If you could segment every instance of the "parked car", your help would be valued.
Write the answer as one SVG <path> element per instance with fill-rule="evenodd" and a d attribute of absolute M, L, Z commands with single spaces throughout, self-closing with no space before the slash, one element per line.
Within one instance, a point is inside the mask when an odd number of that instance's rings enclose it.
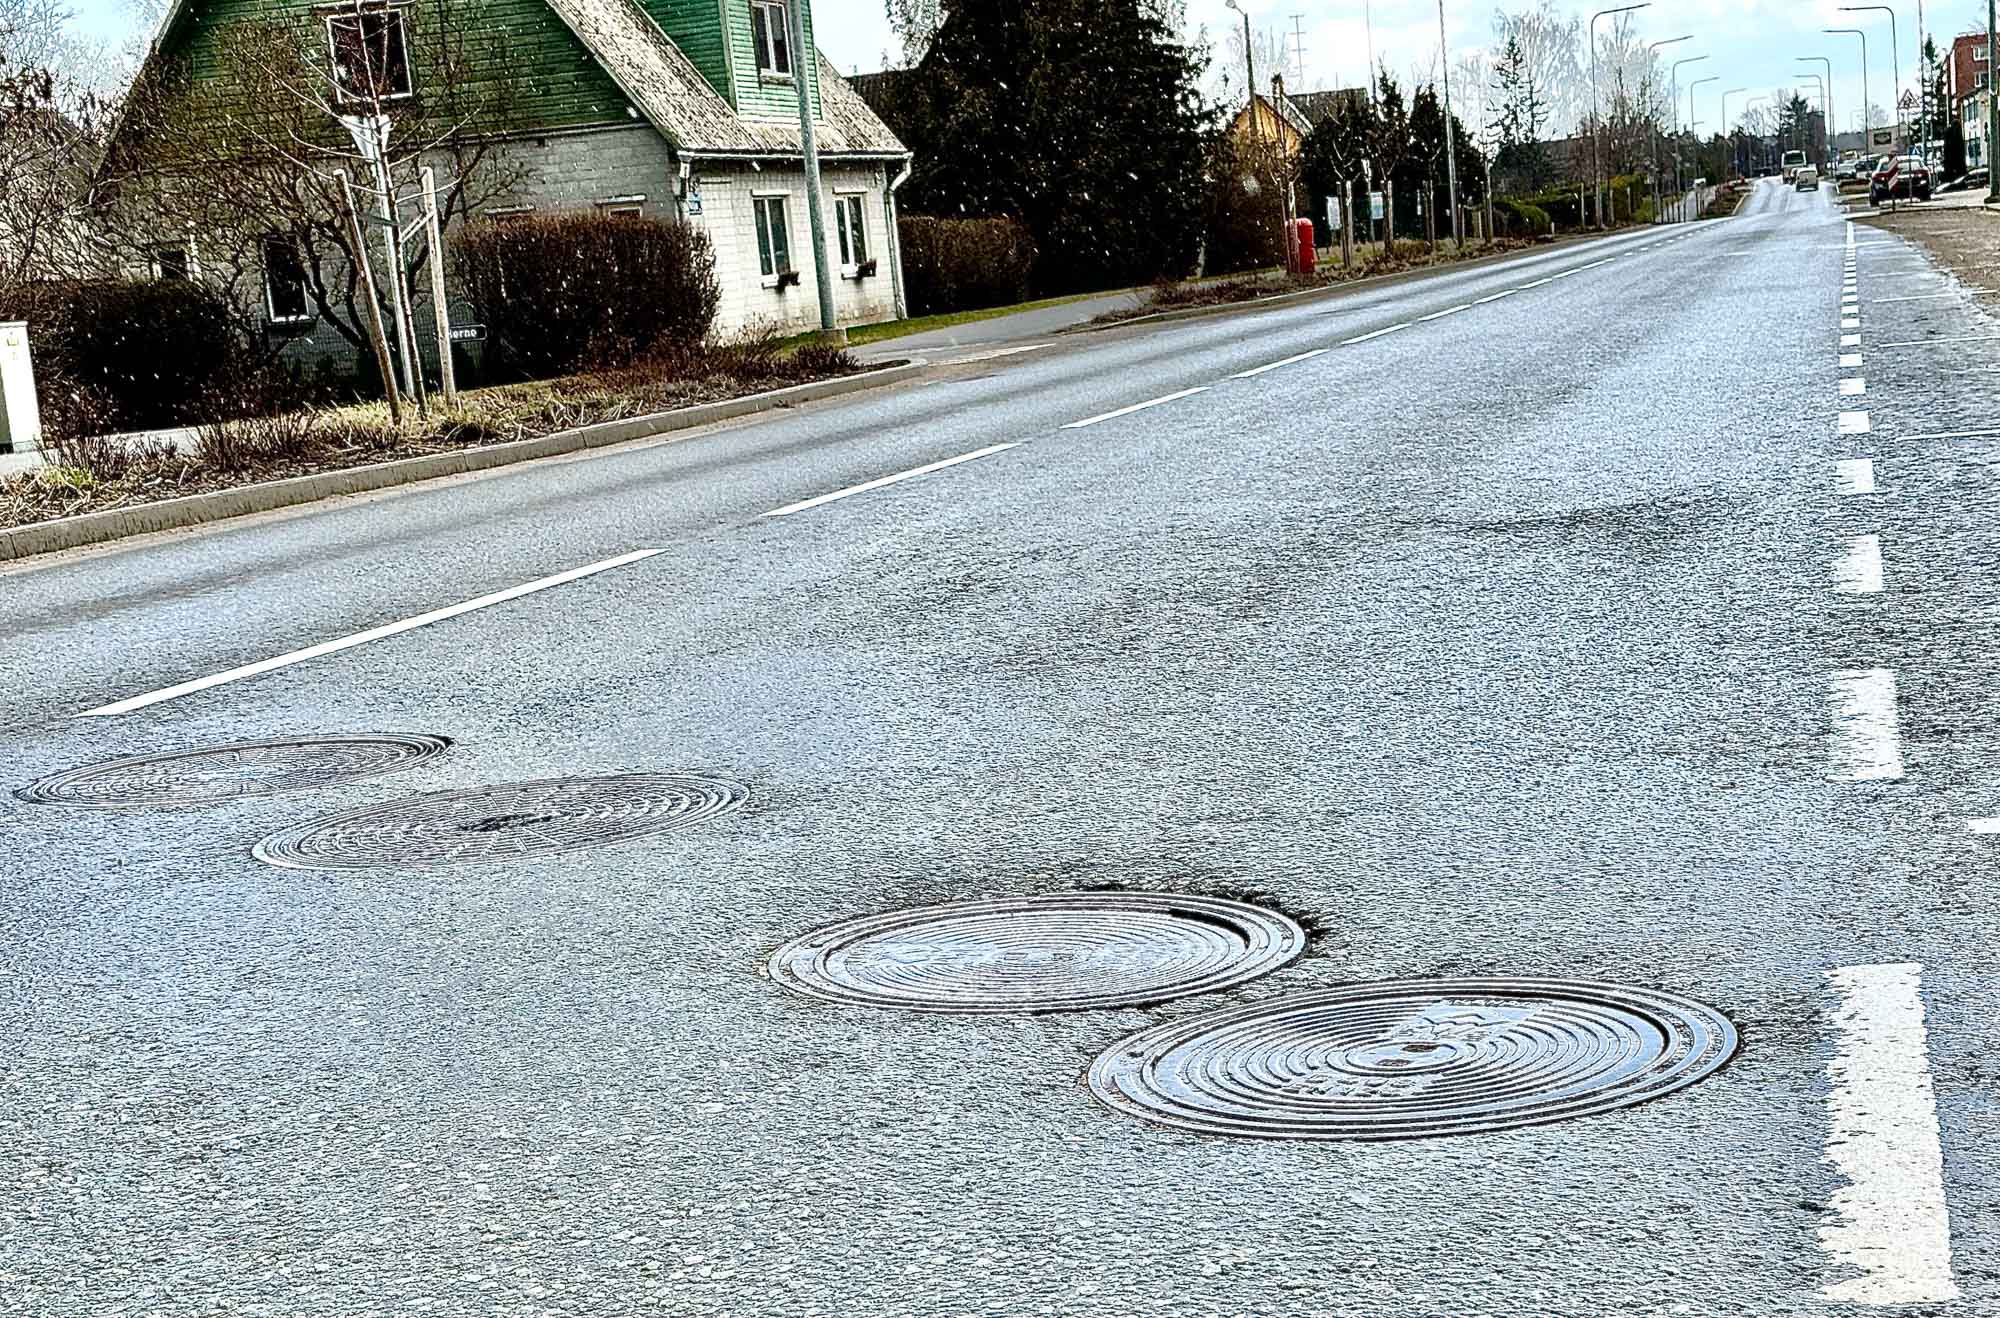
<path fill-rule="evenodd" d="M 1870 204 L 1878 205 L 1884 200 L 1910 198 L 1920 201 L 1928 201 L 1932 194 L 1931 171 L 1914 156 L 1884 156 L 1877 165 L 1870 179 Z"/>
<path fill-rule="evenodd" d="M 1841 167 L 1840 178 L 1848 180 L 1866 180 L 1871 178 L 1875 168 L 1882 158 L 1868 154 L 1843 163 Z"/>
<path fill-rule="evenodd" d="M 1817 168 L 1810 164 L 1803 164 L 1794 169 L 1793 178 L 1795 190 L 1802 192 L 1818 192 L 1820 184 Z"/>
<path fill-rule="evenodd" d="M 1970 170 L 1936 190 L 1940 192 L 1955 192 L 1988 189 L 1990 176 L 1988 167 L 1979 167 Z"/>

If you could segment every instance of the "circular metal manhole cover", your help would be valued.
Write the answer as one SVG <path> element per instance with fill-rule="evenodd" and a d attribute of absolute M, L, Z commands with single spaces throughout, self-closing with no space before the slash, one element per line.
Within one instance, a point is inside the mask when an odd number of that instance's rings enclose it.
<path fill-rule="evenodd" d="M 306 822 L 265 839 L 254 848 L 255 857 L 277 866 L 319 870 L 435 867 L 535 857 L 613 843 L 688 826 L 739 808 L 749 798 L 746 788 L 727 780 L 692 774 L 634 773 L 608 776 L 553 779 L 418 796 L 336 816 Z"/>
<path fill-rule="evenodd" d="M 14 794 L 24 801 L 101 809 L 164 807 L 200 805 L 338 784 L 413 766 L 443 753 L 451 743 L 444 737 L 422 734 L 355 734 L 277 739 L 202 747 L 180 752 L 125 758 L 82 767 L 40 779 Z"/>
<path fill-rule="evenodd" d="M 1383 1140 L 1488 1132 L 1570 1119 L 1638 1103 L 1695 1083 L 1727 1062 L 1738 1046 L 1735 1027 L 1714 1009 L 1677 996 L 1601 983 L 1494 979 L 1372 982 L 1301 994 L 1163 1024 L 1138 1033 L 1098 1056 L 1085 1077 L 1094 1095 L 1115 1111 L 1186 1131 L 1219 1135 L 1322 1140 Z"/>
<path fill-rule="evenodd" d="M 1177 894 L 1111 891 L 969 901 L 885 913 L 846 921 L 798 938 L 778 949 L 768 964 L 776 982 L 799 993 L 844 1003 L 926 1012 L 978 1014 L 1085 1010 L 1138 1005 L 1235 987 L 1294 960 L 1306 946 L 1305 931 L 1285 916 L 1243 902 Z"/>

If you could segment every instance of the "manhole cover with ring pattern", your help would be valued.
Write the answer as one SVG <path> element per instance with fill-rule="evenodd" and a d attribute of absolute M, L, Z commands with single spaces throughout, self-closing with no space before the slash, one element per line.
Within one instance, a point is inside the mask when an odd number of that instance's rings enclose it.
<path fill-rule="evenodd" d="M 339 784 L 409 767 L 443 754 L 450 740 L 434 735 L 377 733 L 289 738 L 215 745 L 171 753 L 132 757 L 89 765 L 40 779 L 14 794 L 24 801 L 101 809 L 120 809 L 201 805 Z"/>
<path fill-rule="evenodd" d="M 805 935 L 779 948 L 768 963 L 772 979 L 795 992 L 843 1003 L 938 1013 L 1050 1012 L 1132 1006 L 1232 988 L 1293 961 L 1305 948 L 1306 936 L 1297 923 L 1275 912 L 1232 900 L 1174 894 L 1110 891 L 966 901 L 857 918 Z"/>
<path fill-rule="evenodd" d="M 1102 1102 L 1119 1112 L 1186 1131 L 1233 1136 L 1326 1140 L 1383 1140 L 1487 1132 L 1564 1120 L 1635 1104 L 1693 1084 L 1722 1066 L 1736 1050 L 1734 1025 L 1708 1006 L 1672 995 L 1600 983 L 1493 979 L 1377 982 L 1306 993 L 1161 1024 L 1134 1035 L 1098 1056 L 1086 1075 L 1087 1085 Z"/>
<path fill-rule="evenodd" d="M 693 774 L 635 773 L 533 781 L 419 796 L 304 823 L 271 836 L 256 846 L 253 854 L 272 865 L 319 870 L 437 867 L 545 856 L 682 828 L 737 809 L 748 799 L 747 789 L 730 781 Z"/>

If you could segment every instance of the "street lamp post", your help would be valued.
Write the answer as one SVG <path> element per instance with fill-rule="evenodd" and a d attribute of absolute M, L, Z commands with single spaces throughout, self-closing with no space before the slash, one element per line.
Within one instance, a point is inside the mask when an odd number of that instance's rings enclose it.
<path fill-rule="evenodd" d="M 1255 176 L 1256 158 L 1261 152 L 1261 135 L 1258 130 L 1255 104 L 1258 94 L 1254 71 L 1254 56 L 1252 46 L 1251 18 L 1246 8 L 1240 7 L 1237 0 L 1225 0 L 1226 6 L 1241 13 L 1243 18 L 1247 84 L 1246 107 L 1247 126 L 1252 150 L 1252 177 Z M 1280 213 L 1280 229 L 1278 249 L 1281 259 L 1290 264 L 1290 242 L 1287 232 L 1285 203 L 1278 182 L 1274 153 L 1272 172 L 1272 191 L 1278 202 Z M 1282 152 L 1282 136 L 1278 142 L 1278 150 Z"/>
<path fill-rule="evenodd" d="M 1675 118 L 1675 131 L 1677 142 L 1675 157 L 1676 169 L 1676 186 L 1678 191 L 1685 192 L 1684 183 L 1680 170 L 1681 157 L 1678 142 L 1679 129 L 1678 106 L 1678 68 L 1686 64 L 1705 61 L 1710 58 L 1707 54 L 1675 61 L 1670 69 L 1670 92 L 1673 102 L 1673 111 Z M 1692 119 L 1692 103 L 1690 116 Z"/>
<path fill-rule="evenodd" d="M 1747 93 L 1748 87 L 1727 90 L 1721 93 L 1720 104 L 1720 116 L 1721 130 L 1729 144 L 1729 160 L 1734 165 L 1737 160 L 1736 144 L 1730 130 L 1730 121 L 1726 107 L 1728 95 Z M 1738 165 L 1739 173 L 1742 168 Z"/>
<path fill-rule="evenodd" d="M 1877 11 L 1887 13 L 1890 18 L 1892 33 L 1892 81 L 1891 106 L 1895 131 L 1895 146 L 1899 152 L 1908 144 L 1903 132 L 1902 119 L 1898 40 L 1896 33 L 1895 11 L 1888 5 L 1845 5 L 1841 7 L 1842 12 L 1858 12 Z"/>
<path fill-rule="evenodd" d="M 1444 0 L 1438 0 L 1441 59 L 1441 76 L 1444 99 L 1444 112 L 1446 133 L 1448 192 L 1451 212 L 1454 249 L 1462 254 L 1464 249 L 1456 174 L 1454 122 L 1451 111 L 1448 44 L 1446 35 Z"/>
<path fill-rule="evenodd" d="M 1756 96 L 1745 102 L 1743 109 L 1746 131 L 1751 132 L 1757 144 L 1756 159 L 1759 169 L 1768 164 L 1768 157 L 1765 153 L 1764 138 L 1761 130 L 1751 130 L 1750 111 L 1761 102 L 1769 102 L 1772 98 L 1768 96 Z"/>
<path fill-rule="evenodd" d="M 1816 62 L 1822 64 L 1824 72 L 1825 103 L 1824 107 L 1825 121 L 1824 127 L 1827 138 L 1828 166 L 1838 163 L 1839 157 L 1837 146 L 1837 120 L 1832 90 L 1833 78 L 1830 59 L 1826 57 L 1797 57 L 1798 62 Z"/>
<path fill-rule="evenodd" d="M 1691 81 L 1689 89 L 1689 122 L 1690 134 L 1694 141 L 1694 149 L 1696 153 L 1696 171 L 1699 175 L 1700 155 L 1699 135 L 1694 131 L 1704 124 L 1700 121 L 1695 117 L 1695 94 L 1697 87 L 1721 79 L 1718 74 Z"/>
<path fill-rule="evenodd" d="M 1861 114 L 1864 154 L 1872 145 L 1869 117 L 1871 103 L 1868 88 L 1868 67 L 1866 33 L 1858 29 L 1823 29 L 1824 33 L 1838 35 L 1855 35 L 1860 38 L 1862 46 L 1862 60 L 1861 67 L 1863 86 L 1863 104 Z"/>
<path fill-rule="evenodd" d="M 1593 189 L 1597 210 L 1598 228 L 1607 228 L 1603 206 L 1601 152 L 1600 146 L 1601 128 L 1599 121 L 1597 94 L 1597 57 L 1594 36 L 1594 27 L 1597 20 L 1606 15 L 1631 11 L 1650 6 L 1650 0 L 1641 0 L 1641 3 L 1628 4 L 1598 11 L 1592 14 L 1588 26 L 1591 60 L 1591 103 L 1593 159 Z"/>
<path fill-rule="evenodd" d="M 1650 98 L 1650 85 L 1656 58 L 1654 52 L 1661 48 L 1691 40 L 1691 34 L 1647 44 L 1646 85 L 1649 92 L 1647 99 L 1647 114 L 1653 125 L 1652 144 L 1652 175 L 1655 224 L 1659 221 L 1662 197 L 1660 189 L 1660 126 Z M 1670 107 L 1675 99 L 1670 90 Z"/>
<path fill-rule="evenodd" d="M 1989 192 L 1985 202 L 1989 205 L 2000 204 L 2000 170 L 1992 169 L 1994 144 L 2000 143 L 2000 100 L 1989 74 L 1987 154 L 1989 167 Z M 1988 41 L 1989 69 L 1995 67 L 1992 57 L 1996 38 L 1996 0 L 1988 0 L 1987 31 Z"/>
<path fill-rule="evenodd" d="M 1825 82 L 1816 74 L 1802 75 L 1814 81 L 1818 92 L 1822 117 L 1822 140 L 1823 163 L 1831 164 L 1825 161 L 1826 148 L 1825 135 L 1825 127 L 1829 113 L 1828 94 Z M 1802 139 L 1801 148 L 1805 148 L 1806 144 Z"/>

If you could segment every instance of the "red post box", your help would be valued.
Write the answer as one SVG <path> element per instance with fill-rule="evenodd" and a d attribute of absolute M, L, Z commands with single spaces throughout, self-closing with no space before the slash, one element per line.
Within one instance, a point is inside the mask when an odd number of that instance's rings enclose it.
<path fill-rule="evenodd" d="M 1314 272 L 1316 264 L 1316 249 L 1314 243 L 1313 222 L 1306 217 L 1293 220 L 1294 232 L 1292 246 L 1294 258 L 1294 274 L 1309 275 Z"/>

